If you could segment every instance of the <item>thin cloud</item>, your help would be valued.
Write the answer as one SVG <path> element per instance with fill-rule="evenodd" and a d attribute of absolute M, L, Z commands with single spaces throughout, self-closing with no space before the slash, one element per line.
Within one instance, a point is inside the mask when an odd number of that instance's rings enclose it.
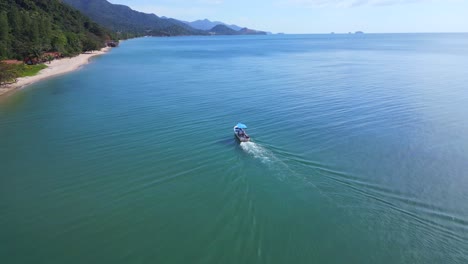
<path fill-rule="evenodd" d="M 211 16 L 214 14 L 216 14 L 215 9 L 211 8 L 204 7 L 189 7 L 185 8 L 177 7 L 162 6 L 151 5 L 147 6 L 134 6 L 134 9 L 142 12 L 155 14 L 159 16 L 163 16 L 172 18 L 190 20 L 194 20 L 199 19 L 205 17 Z"/>
<path fill-rule="evenodd" d="M 213 5 L 220 5 L 224 3 L 224 1 L 222 0 L 199 0 L 198 2 L 202 4 Z"/>
<path fill-rule="evenodd" d="M 323 7 L 327 6 L 338 7 L 349 7 L 370 6 L 379 6 L 398 5 L 414 3 L 421 2 L 432 2 L 438 0 L 287 0 L 286 3 L 298 6 L 305 7 Z"/>

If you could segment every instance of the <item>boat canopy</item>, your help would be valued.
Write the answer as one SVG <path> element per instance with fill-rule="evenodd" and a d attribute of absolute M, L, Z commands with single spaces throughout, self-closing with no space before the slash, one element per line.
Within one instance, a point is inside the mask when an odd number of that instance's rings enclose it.
<path fill-rule="evenodd" d="M 238 123 L 236 126 L 239 128 L 244 129 L 248 127 L 246 125 L 242 123 Z"/>

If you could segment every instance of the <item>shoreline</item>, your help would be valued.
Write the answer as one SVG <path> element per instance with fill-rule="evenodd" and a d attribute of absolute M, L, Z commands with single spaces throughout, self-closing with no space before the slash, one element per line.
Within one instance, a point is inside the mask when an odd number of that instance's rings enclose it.
<path fill-rule="evenodd" d="M 18 78 L 16 83 L 11 84 L 0 87 L 0 97 L 4 97 L 12 94 L 16 91 L 20 90 L 27 86 L 46 79 L 71 72 L 76 70 L 80 68 L 80 67 L 89 63 L 90 58 L 100 55 L 104 54 L 110 50 L 110 47 L 105 47 L 100 50 L 89 53 L 83 53 L 77 56 L 69 58 L 65 58 L 53 60 L 50 64 L 44 63 L 48 67 L 40 71 L 36 75 L 27 77 L 22 77 Z"/>

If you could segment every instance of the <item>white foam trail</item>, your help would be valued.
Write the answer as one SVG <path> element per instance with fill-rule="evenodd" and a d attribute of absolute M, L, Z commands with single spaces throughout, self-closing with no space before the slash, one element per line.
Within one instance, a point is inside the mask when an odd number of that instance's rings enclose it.
<path fill-rule="evenodd" d="M 296 179 L 309 185 L 318 190 L 319 194 L 323 196 L 336 205 L 333 198 L 324 192 L 305 175 L 301 175 L 287 165 L 283 160 L 279 158 L 271 151 L 260 145 L 253 142 L 241 142 L 240 147 L 247 153 L 258 159 L 263 163 L 271 170 L 271 174 L 279 179 L 279 180 L 284 181 L 288 179 Z"/>
<path fill-rule="evenodd" d="M 268 150 L 253 142 L 241 142 L 240 145 L 243 150 L 249 154 L 265 163 L 268 163 L 274 160 L 274 154 L 269 151 Z"/>
<path fill-rule="evenodd" d="M 241 142 L 240 147 L 247 153 L 255 158 L 260 160 L 263 163 L 268 166 L 272 175 L 283 181 L 289 177 L 294 176 L 296 173 L 290 169 L 288 165 L 279 158 L 271 151 L 264 147 L 256 143 L 252 142 Z"/>

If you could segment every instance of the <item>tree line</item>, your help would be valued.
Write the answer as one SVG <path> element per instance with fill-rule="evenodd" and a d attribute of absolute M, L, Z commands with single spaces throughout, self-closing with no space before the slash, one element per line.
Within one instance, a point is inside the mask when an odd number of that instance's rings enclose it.
<path fill-rule="evenodd" d="M 28 57 L 38 58 L 46 52 L 58 52 L 64 56 L 72 56 L 87 51 L 100 49 L 105 46 L 105 42 L 112 39 L 117 39 L 118 36 L 95 23 L 78 11 L 62 3 L 58 0 L 2 0 L 0 3 L 0 59 L 15 59 L 22 60 Z"/>

